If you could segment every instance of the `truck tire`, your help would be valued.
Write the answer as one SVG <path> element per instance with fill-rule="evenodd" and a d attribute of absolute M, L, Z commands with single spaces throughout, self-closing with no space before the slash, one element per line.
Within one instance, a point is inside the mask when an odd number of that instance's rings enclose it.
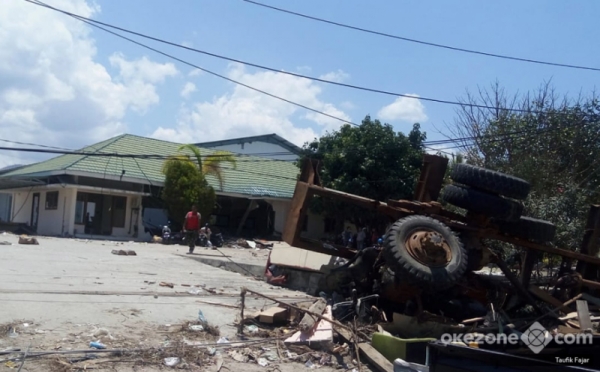
<path fill-rule="evenodd" d="M 432 289 L 442 290 L 452 286 L 463 276 L 467 267 L 467 252 L 459 238 L 447 226 L 432 218 L 423 216 L 409 216 L 395 222 L 389 229 L 385 237 L 383 253 L 386 262 L 395 273 L 412 283 L 424 285 Z"/>
<path fill-rule="evenodd" d="M 450 177 L 456 183 L 479 189 L 491 193 L 504 196 L 510 198 L 521 200 L 526 199 L 530 191 L 531 185 L 525 180 L 498 172 L 483 168 L 465 164 L 455 164 L 451 171 Z"/>
<path fill-rule="evenodd" d="M 541 243 L 553 242 L 556 232 L 556 226 L 552 223 L 548 221 L 527 217 L 522 217 L 517 221 L 513 222 L 501 221 L 497 222 L 500 232 L 514 237 Z"/>
<path fill-rule="evenodd" d="M 442 200 L 448 203 L 467 210 L 474 213 L 498 219 L 504 221 L 518 221 L 523 211 L 523 205 L 517 202 L 470 188 L 454 185 L 449 185 L 443 188 Z"/>

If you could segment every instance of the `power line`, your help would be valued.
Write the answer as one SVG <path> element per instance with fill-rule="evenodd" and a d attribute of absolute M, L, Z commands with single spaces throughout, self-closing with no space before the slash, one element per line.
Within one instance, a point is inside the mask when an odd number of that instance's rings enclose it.
<path fill-rule="evenodd" d="M 244 87 L 285 102 L 307 110 L 351 125 L 358 126 L 358 124 L 352 122 L 326 113 L 299 103 L 287 99 L 267 92 L 265 91 L 227 77 L 186 61 L 174 56 L 151 47 L 104 28 L 95 24 L 93 20 L 88 20 L 84 17 L 79 16 L 50 6 L 39 1 L 23 0 L 30 3 L 48 8 L 73 17 L 87 24 L 142 47 L 189 66 L 195 68 L 212 75 Z"/>
<path fill-rule="evenodd" d="M 591 67 L 544 61 L 505 55 L 468 49 L 419 40 L 367 29 L 320 18 L 292 11 L 276 7 L 250 0 L 241 0 L 247 3 L 293 15 L 345 28 L 394 39 L 440 48 L 456 51 L 504 59 L 530 63 L 560 67 L 596 71 L 600 71 L 600 68 Z"/>
<path fill-rule="evenodd" d="M 273 95 L 218 74 L 211 72 L 172 56 L 152 48 L 121 35 L 108 30 L 98 25 L 102 25 L 144 38 L 217 58 L 287 75 L 342 87 L 374 93 L 397 97 L 400 97 L 424 101 L 458 106 L 498 110 L 513 112 L 542 113 L 525 109 L 507 108 L 454 101 L 428 97 L 416 96 L 379 89 L 360 86 L 327 80 L 319 78 L 286 71 L 221 55 L 185 46 L 113 25 L 88 18 L 53 7 L 36 0 L 23 0 L 33 4 L 45 7 L 70 16 L 74 18 L 141 46 L 176 60 L 207 72 L 211 74 L 228 80 L 259 92 L 309 110 L 352 125 L 360 125 L 343 119 Z"/>

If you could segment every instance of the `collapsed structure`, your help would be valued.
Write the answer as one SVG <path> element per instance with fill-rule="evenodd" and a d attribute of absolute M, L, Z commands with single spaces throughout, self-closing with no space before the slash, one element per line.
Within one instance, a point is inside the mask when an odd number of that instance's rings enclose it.
<path fill-rule="evenodd" d="M 550 246 L 557 229 L 552 223 L 525 216 L 520 201 L 528 197 L 530 185 L 527 181 L 494 171 L 465 164 L 454 164 L 450 174 L 453 183 L 442 187 L 449 159 L 426 154 L 413 201 L 401 200 L 378 201 L 326 188 L 321 185 L 316 161 L 306 160 L 296 187 L 283 238 L 291 246 L 350 260 L 341 266 L 327 269 L 317 289 L 333 306 L 333 316 L 340 320 L 354 316 L 370 322 L 386 323 L 404 338 L 440 337 L 445 329 L 463 333 L 493 331 L 500 333 L 523 332 L 536 321 L 545 322 L 550 329 L 579 333 L 587 332 L 594 333 L 587 302 L 593 303 L 593 308 L 600 306 L 600 300 L 593 295 L 600 287 L 598 282 L 600 218 L 598 206 L 591 206 L 589 221 L 580 253 Z M 335 199 L 373 210 L 390 218 L 391 224 L 385 235 L 383 247 L 371 247 L 358 252 L 344 247 L 304 238 L 299 233 L 312 196 Z M 516 276 L 505 259 L 485 243 L 491 240 L 509 243 L 523 250 L 525 255 Z M 532 282 L 532 272 L 541 252 L 559 256 L 563 259 L 556 272 L 550 270 L 545 283 Z M 479 270 L 491 264 L 496 265 L 504 275 L 486 275 Z M 444 209 L 438 199 L 467 211 L 464 215 Z M 576 303 L 579 323 L 566 321 L 561 312 L 574 319 L 570 306 Z M 431 320 L 445 327 L 423 328 L 424 320 Z M 420 327 L 409 326 L 409 319 L 416 319 Z"/>

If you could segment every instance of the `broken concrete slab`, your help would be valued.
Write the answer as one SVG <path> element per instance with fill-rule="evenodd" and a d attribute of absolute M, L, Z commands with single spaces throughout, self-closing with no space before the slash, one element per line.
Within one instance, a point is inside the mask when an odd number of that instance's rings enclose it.
<path fill-rule="evenodd" d="M 273 307 L 264 311 L 259 314 L 259 320 L 261 323 L 270 324 L 278 323 L 287 320 L 289 314 L 288 309 L 280 307 Z"/>

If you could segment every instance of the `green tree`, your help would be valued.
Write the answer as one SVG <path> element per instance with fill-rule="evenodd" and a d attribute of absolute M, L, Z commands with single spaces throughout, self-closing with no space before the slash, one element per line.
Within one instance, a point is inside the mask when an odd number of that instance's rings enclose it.
<path fill-rule="evenodd" d="M 213 210 L 216 203 L 216 195 L 214 189 L 209 185 L 204 176 L 187 156 L 180 155 L 171 157 L 165 161 L 162 171 L 165 176 L 165 183 L 162 193 L 162 197 L 169 211 L 171 218 L 178 224 L 183 224 L 185 215 L 190 209 L 193 204 L 197 205 L 198 209 L 202 216 L 203 223 L 207 221 Z"/>
<path fill-rule="evenodd" d="M 600 103 L 595 95 L 572 100 L 567 97 L 558 97 L 549 84 L 545 84 L 536 91 L 521 95 L 510 96 L 497 83 L 489 89 L 479 91 L 477 95 L 468 94 L 451 128 L 452 136 L 464 139 L 459 145 L 468 163 L 488 168 L 520 177 L 532 183 L 532 191 L 525 203 L 527 215 L 551 221 L 557 225 L 557 237 L 554 243 L 563 248 L 577 249 L 580 244 L 589 204 L 598 202 L 600 194 L 600 138 Z M 482 106 L 511 108 L 515 111 L 480 107 Z"/>
<path fill-rule="evenodd" d="M 427 135 L 420 130 L 420 124 L 414 124 L 408 136 L 394 130 L 392 126 L 366 116 L 360 126 L 343 125 L 339 130 L 328 133 L 310 143 L 305 144 L 302 159 L 306 157 L 320 160 L 320 175 L 323 186 L 345 192 L 385 202 L 389 199 L 412 198 L 422 162 L 423 143 Z M 354 206 L 325 199 L 316 198 L 311 207 L 313 211 L 338 220 L 344 219 L 359 226 L 372 225 L 380 225 L 386 221 L 382 217 Z"/>
<path fill-rule="evenodd" d="M 196 162 L 197 167 L 205 177 L 208 175 L 214 176 L 218 181 L 220 190 L 223 191 L 224 181 L 224 177 L 222 163 L 229 163 L 233 169 L 237 169 L 237 162 L 235 157 L 231 152 L 218 150 L 213 152 L 210 154 L 203 157 L 199 148 L 193 144 L 186 144 L 179 147 L 178 152 L 188 151 L 191 152 Z"/>

